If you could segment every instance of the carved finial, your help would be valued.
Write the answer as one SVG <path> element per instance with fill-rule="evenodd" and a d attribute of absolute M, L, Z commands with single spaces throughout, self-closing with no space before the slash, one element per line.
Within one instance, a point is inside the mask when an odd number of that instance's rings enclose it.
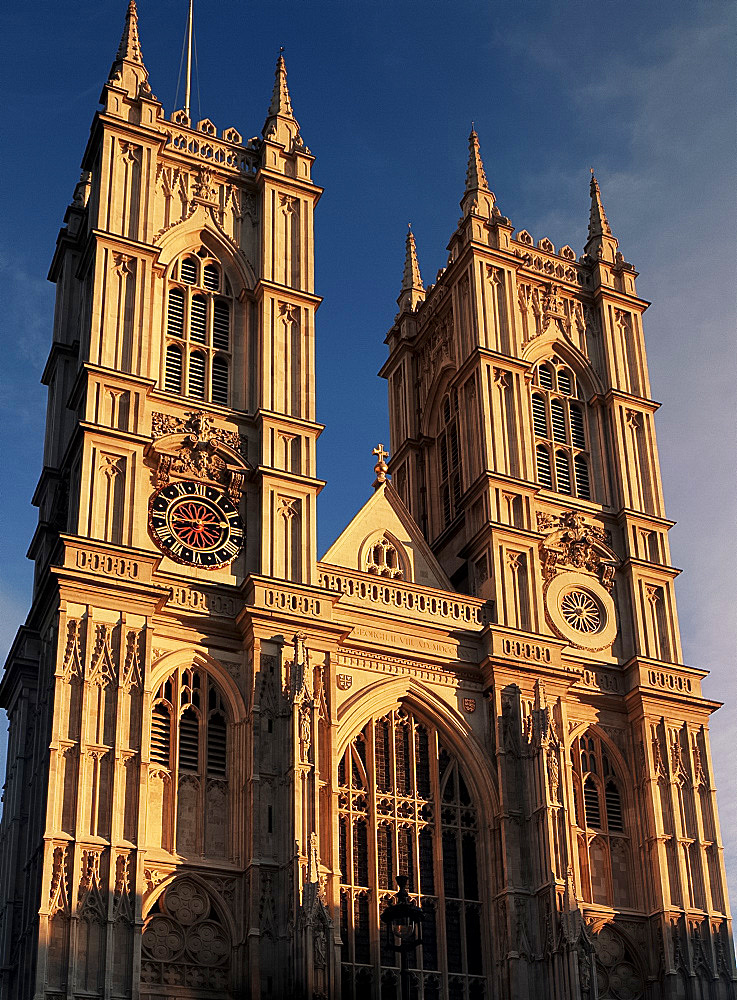
<path fill-rule="evenodd" d="M 301 141 L 299 133 L 299 126 L 294 116 L 287 81 L 287 72 L 283 54 L 284 50 L 283 45 L 280 50 L 276 65 L 274 87 L 266 121 L 263 128 L 262 133 L 265 138 L 279 143 L 286 148 L 290 147 L 293 140 Z"/>
<path fill-rule="evenodd" d="M 389 453 L 384 448 L 383 443 L 379 443 L 377 447 L 373 449 L 372 454 L 377 456 L 377 462 L 374 468 L 376 479 L 373 485 L 375 489 L 387 481 L 388 466 L 385 460 L 389 457 Z"/>
<path fill-rule="evenodd" d="M 129 0 L 125 18 L 125 24 L 114 62 L 109 73 L 108 82 L 126 89 L 131 96 L 137 97 L 140 89 L 151 97 L 148 83 L 148 73 L 143 62 L 138 27 L 138 14 L 135 0 Z"/>
<path fill-rule="evenodd" d="M 466 175 L 464 195 L 461 204 L 464 216 L 475 213 L 489 219 L 494 214 L 500 215 L 495 206 L 495 197 L 489 188 L 480 152 L 479 139 L 473 126 L 468 140 L 469 148 L 469 155 Z"/>
<path fill-rule="evenodd" d="M 126 60 L 143 65 L 142 55 L 138 30 L 138 14 L 135 0 L 129 0 L 123 32 L 116 56 L 116 61 Z"/>
<path fill-rule="evenodd" d="M 600 189 L 592 166 L 590 169 L 591 174 L 590 189 L 591 202 L 590 217 L 588 232 L 588 239 L 591 240 L 601 235 L 612 236 L 611 229 L 602 204 Z"/>
<path fill-rule="evenodd" d="M 411 229 L 411 224 L 408 224 L 408 231 L 406 239 L 406 250 L 402 286 L 402 290 L 417 290 L 425 292 L 421 277 L 417 256 L 415 237 Z"/>
<path fill-rule="evenodd" d="M 284 48 L 280 46 L 280 50 L 276 65 L 275 80 L 271 102 L 268 112 L 269 116 L 273 116 L 280 115 L 286 117 L 293 117 L 293 112 L 287 84 L 287 75 L 284 57 L 283 56 Z"/>
<path fill-rule="evenodd" d="M 469 157 L 466 178 L 466 192 L 478 190 L 485 191 L 489 190 L 484 168 L 480 153 L 479 140 L 472 122 L 472 128 L 469 138 Z"/>

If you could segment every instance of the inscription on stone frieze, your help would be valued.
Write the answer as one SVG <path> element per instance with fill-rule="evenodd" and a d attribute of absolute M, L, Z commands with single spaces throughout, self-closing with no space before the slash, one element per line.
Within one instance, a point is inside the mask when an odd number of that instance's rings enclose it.
<path fill-rule="evenodd" d="M 435 654 L 451 659 L 458 659 L 470 662 L 477 662 L 479 656 L 474 648 L 458 646 L 453 643 L 427 639 L 418 636 L 410 635 L 362 626 L 355 626 L 351 633 L 351 639 L 363 639 L 376 642 L 381 644 Z"/>

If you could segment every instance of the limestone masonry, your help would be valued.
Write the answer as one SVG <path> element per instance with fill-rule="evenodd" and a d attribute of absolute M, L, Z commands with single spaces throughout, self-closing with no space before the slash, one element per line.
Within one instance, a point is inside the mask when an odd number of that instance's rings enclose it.
<path fill-rule="evenodd" d="M 429 1000 L 731 1000 L 737 983 L 707 726 L 715 704 L 701 695 L 702 670 L 683 665 L 655 435 L 636 271 L 619 252 L 592 174 L 589 236 L 582 256 L 517 230 L 497 207 L 472 130 L 461 217 L 435 285 L 423 285 L 411 231 L 395 323 L 386 338 L 391 442 L 376 446 L 374 492 L 322 559 L 318 560 L 314 345 L 313 214 L 321 193 L 291 104 L 282 56 L 261 137 L 244 142 L 239 131 L 165 112 L 148 84 L 133 0 L 50 267 L 58 298 L 46 370 L 48 409 L 43 469 L 34 498 L 40 520 L 29 551 L 36 564 L 33 606 L 11 650 L 0 694 L 11 724 L 0 846 L 0 999 L 5 1000 L 226 1000 L 284 998 L 363 1000 L 400 997 L 399 960 L 379 915 L 396 899 L 398 874 L 424 913 L 422 944 L 410 958 L 411 997 Z"/>

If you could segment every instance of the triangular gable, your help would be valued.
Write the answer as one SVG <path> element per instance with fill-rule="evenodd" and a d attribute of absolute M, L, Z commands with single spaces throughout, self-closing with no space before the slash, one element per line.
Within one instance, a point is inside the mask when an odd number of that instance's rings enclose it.
<path fill-rule="evenodd" d="M 403 579 L 418 585 L 453 592 L 453 587 L 424 538 L 419 528 L 391 483 L 387 481 L 376 488 L 375 492 L 357 513 L 325 554 L 321 562 L 354 570 L 366 570 L 366 554 L 371 545 L 385 536 L 398 549 L 408 565 L 408 575 Z"/>

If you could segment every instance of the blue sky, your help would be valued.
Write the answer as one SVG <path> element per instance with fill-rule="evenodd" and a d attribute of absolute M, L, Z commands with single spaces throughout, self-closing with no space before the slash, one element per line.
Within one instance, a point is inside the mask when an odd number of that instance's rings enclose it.
<path fill-rule="evenodd" d="M 654 303 L 644 318 L 653 394 L 663 405 L 657 424 L 668 515 L 679 522 L 671 534 L 673 563 L 685 570 L 677 585 L 685 661 L 711 671 L 705 694 L 728 703 L 713 719 L 712 744 L 733 898 L 737 899 L 737 791 L 732 760 L 737 726 L 735 559 L 735 215 L 735 8 L 731 2 L 602 0 L 598 3 L 467 0 L 449 2 L 298 0 L 255 5 L 237 0 L 196 0 L 199 87 L 194 88 L 193 109 L 222 128 L 233 125 L 247 136 L 260 133 L 270 96 L 276 55 L 283 44 L 295 113 L 317 161 L 313 176 L 326 189 L 317 214 L 316 288 L 325 300 L 318 314 L 318 418 L 327 425 L 318 453 L 319 474 L 328 481 L 319 509 L 320 551 L 324 551 L 371 490 L 374 445 L 388 440 L 385 384 L 375 376 L 385 357 L 384 336 L 393 319 L 401 274 L 406 223 L 412 221 L 424 280 L 429 284 L 446 259 L 445 248 L 459 214 L 471 120 L 475 121 L 489 181 L 502 211 L 520 229 L 581 251 L 587 234 L 589 166 L 596 169 L 610 222 L 625 256 L 640 270 L 639 293 Z M 2 66 L 5 223 L 0 239 L 0 295 L 4 304 L 3 363 L 0 373 L 0 479 L 3 497 L 0 643 L 6 649 L 28 609 L 32 566 L 24 557 L 37 514 L 29 503 L 40 469 L 46 392 L 38 381 L 48 352 L 54 289 L 45 279 L 59 226 L 76 181 L 87 134 L 122 28 L 125 0 L 45 2 L 7 6 Z M 138 0 L 142 47 L 153 90 L 171 113 L 175 97 L 187 0 Z"/>

